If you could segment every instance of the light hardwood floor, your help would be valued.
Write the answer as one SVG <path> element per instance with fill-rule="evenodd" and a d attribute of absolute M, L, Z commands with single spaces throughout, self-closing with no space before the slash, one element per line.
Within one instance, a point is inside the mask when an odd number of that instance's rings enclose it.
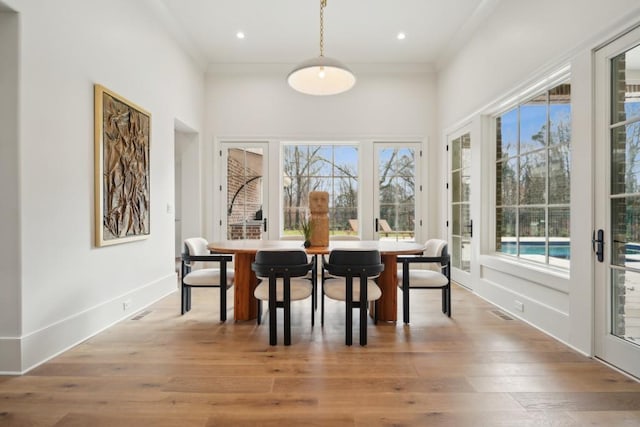
<path fill-rule="evenodd" d="M 640 384 L 596 361 L 585 357 L 518 320 L 505 320 L 493 312 L 496 308 L 458 286 L 453 289 L 453 318 L 446 318 L 440 311 L 439 291 L 412 291 L 412 324 L 369 324 L 369 346 L 344 346 L 344 305 L 328 301 L 326 326 L 310 327 L 310 300 L 294 303 L 292 345 L 284 348 L 280 331 L 278 347 L 268 346 L 268 324 L 218 322 L 217 289 L 193 290 L 193 311 L 180 317 L 179 298 L 177 292 L 21 377 L 0 377 L 0 426 L 280 426 L 535 426 L 640 426 Z"/>

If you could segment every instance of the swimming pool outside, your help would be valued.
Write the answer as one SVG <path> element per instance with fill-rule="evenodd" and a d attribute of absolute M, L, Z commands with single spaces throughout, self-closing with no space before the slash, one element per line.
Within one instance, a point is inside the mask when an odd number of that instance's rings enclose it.
<path fill-rule="evenodd" d="M 500 252 L 511 255 L 518 255 L 518 249 L 521 256 L 532 255 L 539 255 L 544 256 L 546 252 L 547 241 L 543 238 L 530 238 L 520 239 L 519 244 L 516 238 L 503 238 L 501 242 L 501 248 Z M 564 259 L 570 260 L 570 238 L 555 238 L 548 241 L 549 247 L 549 257 Z"/>

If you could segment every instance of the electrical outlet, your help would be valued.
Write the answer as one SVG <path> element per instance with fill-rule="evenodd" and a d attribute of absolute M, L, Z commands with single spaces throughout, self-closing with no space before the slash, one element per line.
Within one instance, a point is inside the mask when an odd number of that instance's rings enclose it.
<path fill-rule="evenodd" d="M 128 299 L 124 301 L 123 301 L 122 305 L 123 309 L 123 311 L 127 311 L 130 307 L 132 301 L 130 300 L 132 299 Z"/>
<path fill-rule="evenodd" d="M 524 303 L 520 301 L 516 300 L 515 299 L 514 304 L 515 309 L 521 312 L 524 312 Z"/>

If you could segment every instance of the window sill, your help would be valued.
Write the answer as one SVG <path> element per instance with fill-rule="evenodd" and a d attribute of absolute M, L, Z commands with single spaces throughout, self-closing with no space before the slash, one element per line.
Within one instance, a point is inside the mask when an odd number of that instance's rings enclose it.
<path fill-rule="evenodd" d="M 500 271 L 507 274 L 568 294 L 570 275 L 569 271 L 560 269 L 523 260 L 497 254 L 486 254 L 480 256 L 480 264 L 489 268 Z"/>

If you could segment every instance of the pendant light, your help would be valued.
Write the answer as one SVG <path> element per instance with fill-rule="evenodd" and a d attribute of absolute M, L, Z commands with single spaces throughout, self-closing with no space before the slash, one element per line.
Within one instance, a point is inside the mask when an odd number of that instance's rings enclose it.
<path fill-rule="evenodd" d="M 343 64 L 338 60 L 324 56 L 324 9 L 328 0 L 320 0 L 320 55 L 305 61 L 296 66 L 287 77 L 287 81 L 292 88 L 302 93 L 313 95 L 332 95 L 344 92 L 352 88 L 355 83 L 356 79 L 352 72 Z"/>

